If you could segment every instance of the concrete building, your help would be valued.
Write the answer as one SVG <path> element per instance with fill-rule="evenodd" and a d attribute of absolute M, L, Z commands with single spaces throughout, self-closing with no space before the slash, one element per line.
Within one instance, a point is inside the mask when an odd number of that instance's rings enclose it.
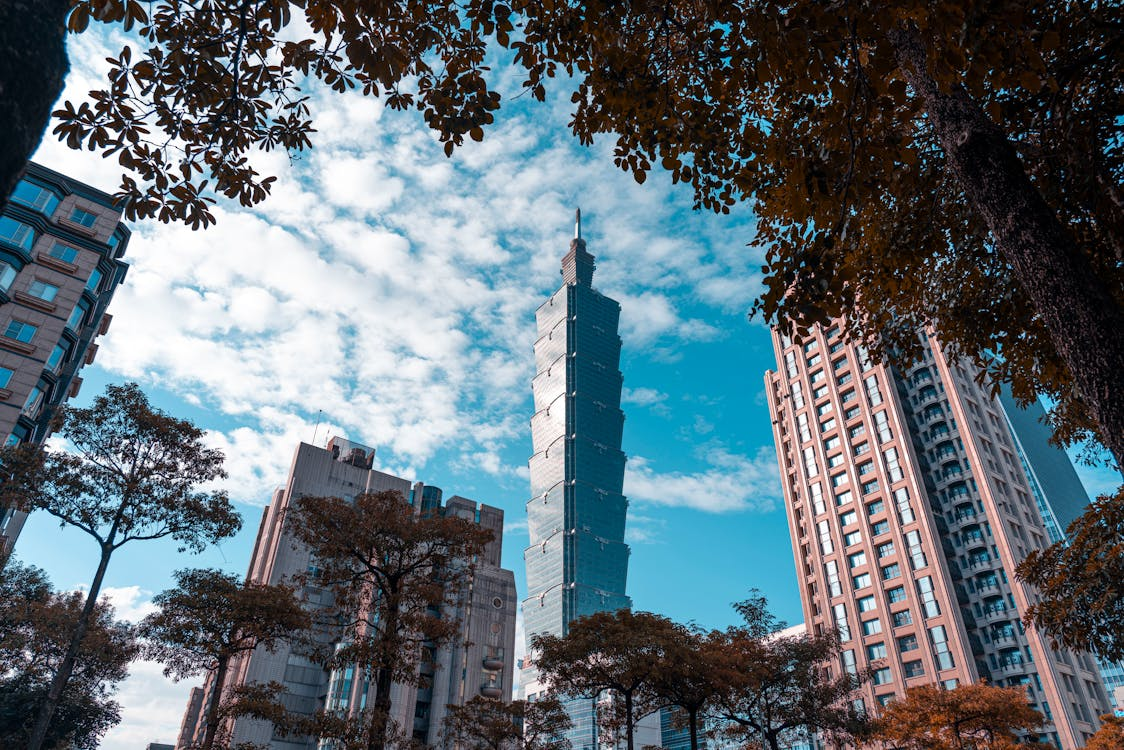
<path fill-rule="evenodd" d="M 294 541 L 286 522 L 287 508 L 300 496 L 334 496 L 350 499 L 359 494 L 389 490 L 399 491 L 415 508 L 473 520 L 495 534 L 477 563 L 467 591 L 456 610 L 445 614 L 461 621 L 462 633 L 448 644 L 434 650 L 435 668 L 421 685 L 394 684 L 392 721 L 423 743 L 436 744 L 448 704 L 460 704 L 478 695 L 509 699 L 513 688 L 515 619 L 517 603 L 513 572 L 500 568 L 503 526 L 503 511 L 455 495 L 443 503 L 441 489 L 409 481 L 372 469 L 374 450 L 334 437 L 325 449 L 302 443 L 297 448 L 286 485 L 277 490 L 263 514 L 247 577 L 250 581 L 272 584 L 284 582 L 315 565 L 307 548 Z M 374 702 L 374 679 L 368 679 L 361 669 L 351 667 L 330 672 L 284 643 L 271 652 L 260 648 L 231 668 L 228 685 L 281 681 L 286 687 L 283 701 L 287 709 L 306 716 L 323 709 L 347 713 L 357 712 Z M 279 750 L 313 750 L 318 744 L 315 739 L 280 736 L 268 722 L 247 719 L 234 722 L 232 743 L 260 743 Z M 186 715 L 177 749 L 200 739 L 205 728 L 202 717 L 190 723 Z M 311 607 L 325 606 L 330 593 L 309 585 L 302 591 Z M 209 683 L 197 703 L 194 695 L 187 712 L 199 714 L 198 705 L 205 705 L 211 692 Z M 322 642 L 330 645 L 340 633 L 323 633 Z M 329 749 L 329 741 L 318 745 Z"/>
<path fill-rule="evenodd" d="M 562 262 L 563 285 L 536 311 L 538 334 L 534 347 L 537 372 L 532 383 L 535 413 L 531 422 L 534 455 L 529 460 L 531 499 L 526 503 L 530 543 L 524 552 L 528 592 L 522 604 L 527 637 L 546 632 L 562 637 L 571 621 L 584 615 L 632 607 L 625 593 L 629 548 L 624 542 L 627 502 L 622 493 L 626 456 L 621 450 L 624 415 L 620 408 L 622 377 L 619 367 L 621 341 L 618 332 L 620 305 L 591 287 L 595 262 L 580 234 L 580 213 L 575 235 Z M 575 727 L 567 734 L 575 750 L 592 750 L 598 746 L 594 701 L 576 699 L 566 703 Z M 542 691 L 530 652 L 521 675 L 522 692 L 531 700 Z M 658 724 L 655 720 L 655 743 L 659 741 Z"/>
<path fill-rule="evenodd" d="M 51 420 L 58 406 L 78 393 L 82 381 L 78 374 L 81 367 L 92 362 L 99 346 L 93 340 L 107 331 L 111 317 L 105 310 L 128 268 L 122 260 L 131 233 L 121 222 L 122 210 L 110 195 L 31 162 L 0 215 L 0 436 L 8 445 L 25 442 L 40 444 L 49 436 Z M 23 526 L 27 514 L 0 507 L 0 561 L 6 558 Z"/>
<path fill-rule="evenodd" d="M 766 385 L 805 618 L 810 628 L 836 628 L 843 640 L 842 669 L 855 670 L 875 665 L 873 681 L 865 689 L 864 702 L 873 710 L 916 685 L 935 683 L 949 687 L 984 680 L 999 686 L 1025 686 L 1034 705 L 1047 717 L 1046 737 L 1063 750 L 1076 750 L 1094 733 L 1109 703 L 1090 655 L 1052 649 L 1047 638 L 1021 625 L 1020 616 L 1036 595 L 1014 579 L 1014 568 L 1030 550 L 1047 545 L 1050 539 L 1003 406 L 976 383 L 969 366 L 948 360 L 936 339 L 926 337 L 924 358 L 904 372 L 870 362 L 861 348 L 842 342 L 838 328 L 816 327 L 808 338 L 796 342 L 773 333 L 779 371 L 766 374 Z"/>

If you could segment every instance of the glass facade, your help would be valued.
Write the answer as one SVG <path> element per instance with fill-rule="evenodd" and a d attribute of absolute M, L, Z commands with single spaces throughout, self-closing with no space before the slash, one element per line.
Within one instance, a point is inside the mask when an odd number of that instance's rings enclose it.
<path fill-rule="evenodd" d="M 624 542 L 626 500 L 622 493 L 625 459 L 621 444 L 624 416 L 620 408 L 622 377 L 619 369 L 620 339 L 617 335 L 620 305 L 591 287 L 594 263 L 581 238 L 576 238 L 562 264 L 563 285 L 536 313 L 539 337 L 535 345 L 536 375 L 532 384 L 536 411 L 531 421 L 534 453 L 530 461 L 531 498 L 527 504 L 530 544 L 525 553 L 528 594 L 522 605 L 528 637 L 541 633 L 564 635 L 570 621 L 582 616 L 632 606 L 625 592 L 629 548 Z M 593 702 L 574 700 L 568 705 L 575 727 L 568 735 L 576 750 L 597 748 Z M 533 663 L 524 671 L 524 686 L 535 680 Z"/>

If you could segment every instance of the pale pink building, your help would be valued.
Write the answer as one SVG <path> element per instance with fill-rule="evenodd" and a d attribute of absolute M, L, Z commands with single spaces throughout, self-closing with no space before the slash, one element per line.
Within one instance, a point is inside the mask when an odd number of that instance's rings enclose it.
<path fill-rule="evenodd" d="M 875 668 L 873 681 L 864 689 L 864 705 L 873 711 L 912 686 L 935 683 L 950 687 L 969 682 L 1025 686 L 1034 705 L 1050 719 L 1045 736 L 1063 750 L 1082 748 L 1110 706 L 1091 656 L 1050 647 L 1048 639 L 1021 624 L 1020 617 L 1035 594 L 1015 580 L 1014 567 L 1029 551 L 1049 543 L 1022 461 L 1000 403 L 974 382 L 970 366 L 948 361 L 935 338 L 926 338 L 925 357 L 905 372 L 870 362 L 861 348 L 841 341 L 838 327 L 816 327 L 808 338 L 796 342 L 773 332 L 779 371 L 766 374 L 766 386 L 805 619 L 810 629 L 836 628 L 842 636 L 842 669 Z"/>

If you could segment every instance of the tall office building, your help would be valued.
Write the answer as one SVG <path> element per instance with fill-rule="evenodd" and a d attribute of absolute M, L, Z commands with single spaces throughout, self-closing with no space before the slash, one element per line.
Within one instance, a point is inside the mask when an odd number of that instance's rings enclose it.
<path fill-rule="evenodd" d="M 8 445 L 25 442 L 40 444 L 49 436 L 50 423 L 58 406 L 78 393 L 82 380 L 77 374 L 81 367 L 92 362 L 98 348 L 93 339 L 105 333 L 112 317 L 105 311 L 128 266 L 121 260 L 131 233 L 120 221 L 123 212 L 110 195 L 31 162 L 0 215 L 0 436 Z M 24 524 L 26 514 L 0 507 L 0 562 L 7 557 Z"/>
<path fill-rule="evenodd" d="M 1050 721 L 1044 732 L 1062 750 L 1082 748 L 1109 703 L 1090 655 L 1051 648 L 1047 637 L 1022 626 L 1020 617 L 1036 594 L 1016 581 L 1013 570 L 1029 551 L 1050 543 L 1025 464 L 1036 460 L 1030 452 L 1020 452 L 1002 405 L 977 384 L 969 366 L 948 360 L 935 338 L 925 338 L 924 358 L 904 372 L 870 362 L 861 348 L 842 342 L 837 328 L 816 328 L 806 340 L 794 341 L 773 333 L 779 371 L 766 374 L 766 385 L 806 623 L 817 629 L 834 628 L 842 635 L 842 669 L 876 668 L 863 700 L 873 710 L 913 686 L 934 683 L 949 687 L 984 680 L 998 686 L 1025 686 L 1033 703 Z"/>
<path fill-rule="evenodd" d="M 285 583 L 314 564 L 308 549 L 294 540 L 285 518 L 292 501 L 302 496 L 335 496 L 347 499 L 359 494 L 391 490 L 400 492 L 419 512 L 437 512 L 472 520 L 495 535 L 476 563 L 471 579 L 455 611 L 442 613 L 461 622 L 461 634 L 436 650 L 431 664 L 421 666 L 425 678 L 420 685 L 395 684 L 392 689 L 392 721 L 416 740 L 432 745 L 437 743 L 448 704 L 458 705 L 476 696 L 509 698 L 512 690 L 516 595 L 513 572 L 500 567 L 504 511 L 454 495 L 442 504 L 442 490 L 372 470 L 374 450 L 334 437 L 325 449 L 302 443 L 297 448 L 286 485 L 275 491 L 272 502 L 264 511 L 246 580 L 268 584 Z M 287 688 L 282 700 L 288 710 L 307 716 L 321 709 L 353 714 L 374 703 L 374 681 L 355 666 L 329 672 L 285 643 L 271 652 L 261 647 L 229 668 L 228 686 L 279 681 Z M 231 744 L 256 743 L 280 750 L 329 750 L 333 743 L 275 734 L 269 721 L 238 719 L 233 724 Z M 202 694 L 191 696 L 177 748 L 199 741 L 205 730 L 205 710 L 213 685 L 208 681 Z M 302 590 L 309 607 L 324 606 L 329 593 L 309 585 Z M 341 634 L 324 631 L 321 642 L 330 645 Z"/>
<path fill-rule="evenodd" d="M 531 498 L 527 504 L 530 544 L 524 552 L 528 592 L 522 606 L 527 637 L 542 633 L 565 635 L 569 622 L 581 616 L 631 607 L 631 601 L 625 593 L 629 548 L 624 542 L 627 501 L 622 493 L 626 457 L 621 450 L 624 416 L 620 408 L 622 377 L 620 370 L 619 304 L 591 287 L 594 260 L 581 237 L 579 216 L 575 237 L 562 261 L 563 284 L 536 312 L 538 335 L 534 348 L 537 372 L 532 383 L 535 412 L 531 422 L 534 455 L 529 459 Z M 569 736 L 575 750 L 597 748 L 593 701 L 573 700 L 567 705 L 575 725 Z M 522 690 L 530 697 L 540 690 L 531 653 L 522 674 Z"/>

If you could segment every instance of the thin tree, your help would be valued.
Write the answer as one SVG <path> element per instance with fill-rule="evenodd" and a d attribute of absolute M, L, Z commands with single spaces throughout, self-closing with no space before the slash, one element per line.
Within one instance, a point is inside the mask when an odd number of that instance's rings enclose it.
<path fill-rule="evenodd" d="M 324 662 L 330 668 L 356 667 L 370 675 L 375 689 L 373 704 L 365 714 L 365 734 L 369 750 L 382 750 L 387 745 L 391 711 L 391 689 L 394 682 L 415 683 L 420 679 L 417 667 L 424 647 L 444 644 L 460 632 L 455 607 L 473 573 L 473 561 L 493 538 L 492 532 L 466 519 L 435 510 L 423 512 L 408 504 L 400 492 L 389 491 L 358 495 L 353 501 L 332 497 L 302 497 L 294 504 L 289 521 L 295 538 L 309 548 L 318 570 L 306 580 L 331 592 L 334 602 L 325 611 L 325 626 L 337 628 L 341 637 Z"/>
<path fill-rule="evenodd" d="M 0 747 L 27 747 L 37 714 L 62 660 L 73 624 L 83 609 L 84 598 L 79 592 L 54 592 L 42 570 L 13 562 L 0 571 Z M 104 599 L 97 604 L 75 660 L 71 674 L 44 742 L 46 747 L 94 750 L 105 732 L 120 721 L 120 707 L 112 697 L 117 684 L 127 677 L 127 667 L 139 651 L 130 625 L 115 620 L 113 608 Z"/>
<path fill-rule="evenodd" d="M 51 450 L 24 445 L 0 449 L 0 462 L 10 474 L 0 489 L 0 500 L 25 511 L 41 510 L 56 517 L 62 526 L 72 526 L 93 537 L 99 548 L 99 560 L 83 605 L 68 636 L 68 644 L 37 717 L 27 750 L 40 750 L 73 669 L 83 641 L 93 621 L 106 571 L 113 553 L 128 543 L 170 537 L 194 553 L 237 532 L 242 523 L 223 491 L 201 490 L 200 486 L 225 476 L 222 452 L 204 447 L 204 432 L 187 421 L 176 419 L 153 407 L 135 383 L 122 386 L 111 385 L 86 409 L 63 407 L 55 424 L 71 451 Z"/>
<path fill-rule="evenodd" d="M 220 711 L 228 670 L 233 661 L 259 647 L 271 650 L 280 642 L 297 637 L 311 625 L 311 618 L 290 586 L 241 583 L 235 576 L 213 569 L 192 569 L 175 571 L 176 587 L 157 594 L 152 600 L 159 610 L 143 619 L 137 629 L 144 642 L 144 656 L 163 663 L 165 675 L 180 679 L 204 672 L 209 673 L 211 693 L 204 715 L 205 731 L 200 750 L 213 750 L 220 723 Z"/>
<path fill-rule="evenodd" d="M 634 748 L 634 728 L 638 720 L 658 709 L 653 687 L 670 643 L 684 635 L 673 622 L 659 615 L 622 609 L 614 613 L 604 612 L 579 618 L 569 624 L 566 635 L 562 637 L 547 633 L 534 635 L 530 645 L 536 667 L 545 682 L 560 694 L 597 700 L 607 691 L 615 701 L 608 708 L 609 726 L 623 725 L 628 750 Z"/>
<path fill-rule="evenodd" d="M 449 705 L 442 730 L 443 745 L 449 750 L 570 750 L 571 742 L 563 735 L 572 725 L 572 721 L 561 702 L 555 696 L 545 696 L 533 701 L 518 700 L 506 702 L 477 695 L 462 705 Z"/>

